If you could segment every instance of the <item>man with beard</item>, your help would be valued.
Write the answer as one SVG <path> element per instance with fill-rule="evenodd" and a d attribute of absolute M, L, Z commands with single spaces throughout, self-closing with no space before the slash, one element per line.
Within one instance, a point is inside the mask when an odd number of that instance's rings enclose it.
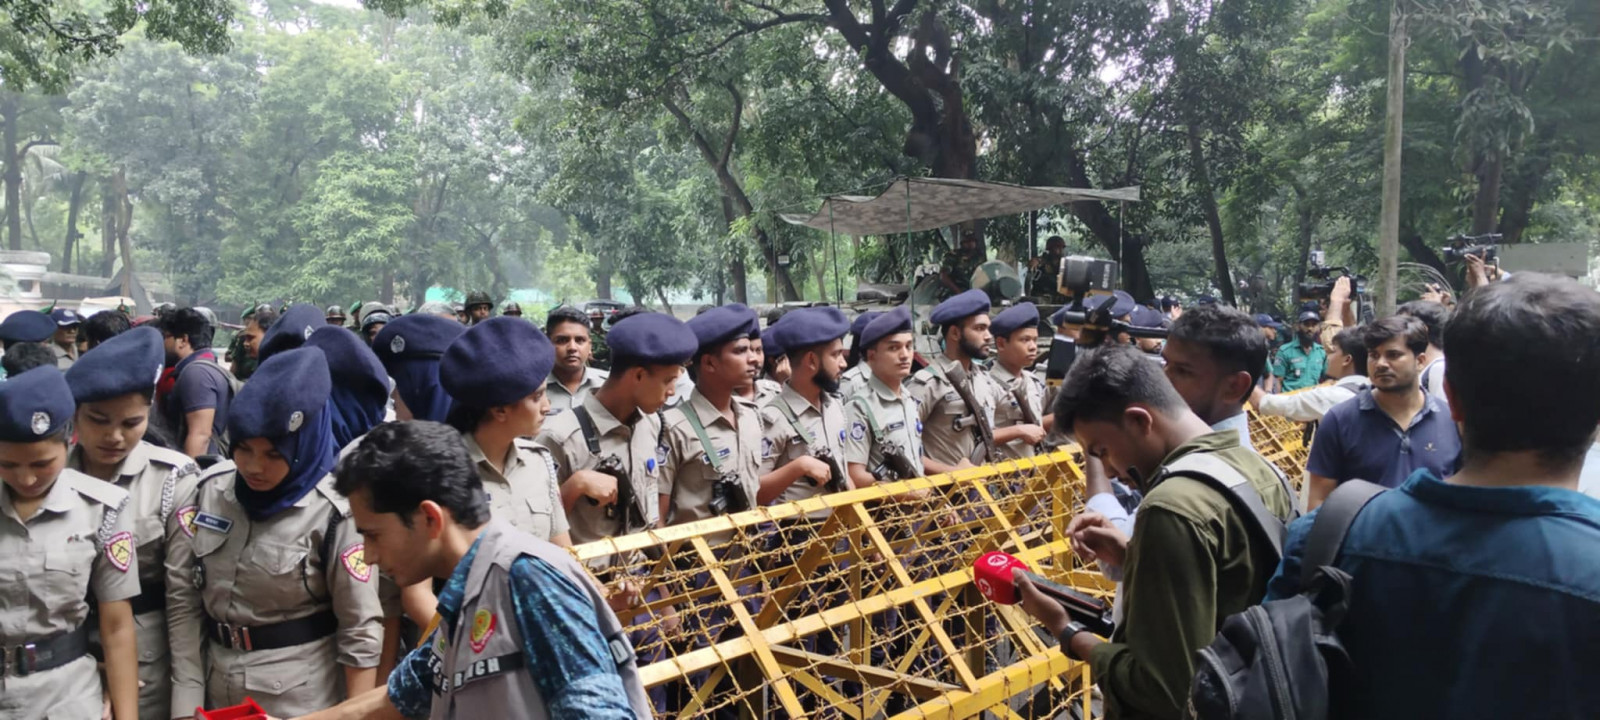
<path fill-rule="evenodd" d="M 763 433 L 761 460 L 761 487 L 757 500 L 764 505 L 775 500 L 785 502 L 814 497 L 826 491 L 831 475 L 828 456 L 843 469 L 846 423 L 843 402 L 832 394 L 838 390 L 845 359 L 842 337 L 849 331 L 849 322 L 840 310 L 829 306 L 793 310 L 769 330 L 774 343 L 785 348 L 792 373 L 778 394 L 761 405 Z M 827 517 L 827 510 L 817 512 L 818 519 Z"/>
<path fill-rule="evenodd" d="M 1030 444 L 1042 441 L 1044 432 L 1039 425 L 1017 425 L 997 429 L 994 424 L 996 406 L 1005 401 L 1009 394 L 975 361 L 988 359 L 991 338 L 988 296 L 982 290 L 970 290 L 940 303 L 930 314 L 930 321 L 941 328 L 944 350 L 932 358 L 931 363 L 913 378 L 911 392 L 921 402 L 919 413 L 924 429 L 930 473 L 945 472 L 997 460 L 997 447 L 1021 439 Z M 978 407 L 970 407 L 960 390 L 965 390 Z"/>
<path fill-rule="evenodd" d="M 558 415 L 578 405 L 607 379 L 609 373 L 589 366 L 593 351 L 590 320 L 582 311 L 569 305 L 552 309 L 547 316 L 545 332 L 556 348 L 556 363 L 547 383 L 547 393 L 550 400 L 550 415 Z"/>
<path fill-rule="evenodd" d="M 1363 334 L 1372 386 L 1328 411 L 1319 424 L 1307 463 L 1309 508 L 1316 509 L 1337 485 L 1355 477 L 1391 488 L 1397 487 L 1418 469 L 1427 469 L 1437 477 L 1445 477 L 1455 470 L 1462 449 L 1457 429 L 1445 400 L 1422 392 L 1419 383 L 1420 372 L 1427 362 L 1428 331 L 1421 319 L 1397 314 L 1370 325 Z"/>
<path fill-rule="evenodd" d="M 159 316 L 157 323 L 164 336 L 167 367 L 173 367 L 177 382 L 165 402 L 166 427 L 173 428 L 181 451 L 193 459 L 203 455 L 226 455 L 230 449 L 224 441 L 227 424 L 228 409 L 233 397 L 235 380 L 218 363 L 211 345 L 214 329 L 202 314 L 193 308 L 181 308 Z"/>
<path fill-rule="evenodd" d="M 1032 303 L 1024 302 L 1002 312 L 994 318 L 991 327 L 997 348 L 991 376 L 1006 393 L 996 410 L 996 422 L 998 426 L 1026 428 L 1025 437 L 997 447 L 1005 458 L 1020 458 L 1034 455 L 1050 425 L 1049 393 L 1045 382 L 1040 376 L 1028 369 L 1036 359 L 1039 318 L 1037 307 Z M 1029 441 L 1036 433 L 1039 439 Z"/>
<path fill-rule="evenodd" d="M 1314 311 L 1302 311 L 1298 316 L 1294 342 L 1283 345 L 1279 350 L 1273 365 L 1273 375 L 1276 382 L 1276 391 L 1287 392 L 1314 386 L 1320 382 L 1326 365 L 1326 350 L 1318 340 L 1322 320 Z"/>

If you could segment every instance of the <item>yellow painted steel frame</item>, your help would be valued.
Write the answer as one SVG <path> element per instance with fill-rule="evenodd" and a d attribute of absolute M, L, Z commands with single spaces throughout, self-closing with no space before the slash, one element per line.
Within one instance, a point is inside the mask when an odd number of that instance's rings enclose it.
<path fill-rule="evenodd" d="M 1019 608 L 986 603 L 973 585 L 972 562 L 987 550 L 1006 550 L 1059 582 L 1109 599 L 1114 586 L 1073 555 L 1063 529 L 1083 505 L 1084 480 L 1076 447 L 1070 446 L 1047 455 L 835 494 L 586 544 L 574 550 L 580 560 L 609 566 L 593 572 L 602 584 L 635 600 L 621 615 L 632 635 L 645 684 L 657 696 L 662 717 L 709 717 L 966 718 L 986 715 L 1007 718 L 1091 717 L 1093 704 L 1088 666 L 1066 658 Z M 1305 455 L 1300 426 L 1280 419 L 1252 417 L 1251 432 L 1257 448 L 1299 483 Z"/>

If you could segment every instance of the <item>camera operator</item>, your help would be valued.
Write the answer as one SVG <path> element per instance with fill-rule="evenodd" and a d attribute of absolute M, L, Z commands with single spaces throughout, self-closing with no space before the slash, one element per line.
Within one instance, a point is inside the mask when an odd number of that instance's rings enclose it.
<path fill-rule="evenodd" d="M 1592 718 L 1600 704 L 1600 686 L 1592 678 L 1600 663 L 1600 559 L 1600 501 L 1576 492 L 1585 453 L 1592 447 L 1600 419 L 1600 295 L 1570 279 L 1520 273 L 1516 279 L 1465 294 L 1443 336 L 1451 361 L 1445 373 L 1450 412 L 1462 429 L 1463 465 L 1452 477 L 1424 468 L 1410 473 L 1398 489 L 1374 496 L 1349 526 L 1334 566 L 1356 578 L 1346 591 L 1348 609 L 1337 632 L 1353 671 L 1329 688 L 1340 701 L 1331 717 L 1376 720 L 1423 718 Z M 1312 515 L 1291 525 L 1281 570 L 1273 579 L 1269 600 L 1296 592 Z"/>
<path fill-rule="evenodd" d="M 1087 456 L 1101 459 L 1110 473 L 1129 480 L 1146 494 L 1130 539 L 1099 514 L 1089 513 L 1073 519 L 1066 531 L 1086 561 L 1104 558 L 1123 568 L 1125 612 L 1108 643 L 1069 621 L 1064 609 L 1024 579 L 1017 581 L 1024 608 L 1060 639 L 1066 655 L 1088 661 L 1105 699 L 1106 718 L 1179 718 L 1192 677 L 1194 652 L 1211 642 L 1225 617 L 1259 602 L 1275 565 L 1274 554 L 1224 494 L 1198 478 L 1168 475 L 1164 468 L 1192 453 L 1206 453 L 1237 471 L 1277 518 L 1291 517 L 1291 498 L 1272 467 L 1233 432 L 1216 432 L 1193 412 L 1157 366 L 1132 347 L 1108 346 L 1081 357 L 1068 376 L 1054 409 L 1058 427 L 1071 431 Z M 1238 404 L 1249 386 L 1246 379 L 1231 397 Z M 1247 317 L 1248 332 L 1260 343 L 1260 336 Z M 1199 309 L 1187 311 L 1179 321 L 1189 320 Z"/>
<path fill-rule="evenodd" d="M 1364 328 L 1356 327 L 1343 329 L 1337 333 L 1328 349 L 1325 375 L 1335 381 L 1332 385 L 1325 384 L 1294 394 L 1268 394 L 1259 387 L 1252 391 L 1249 404 L 1263 415 L 1283 417 L 1296 422 L 1316 422 L 1335 406 L 1354 397 L 1358 392 L 1371 386 L 1367 376 L 1367 356 L 1363 336 Z"/>

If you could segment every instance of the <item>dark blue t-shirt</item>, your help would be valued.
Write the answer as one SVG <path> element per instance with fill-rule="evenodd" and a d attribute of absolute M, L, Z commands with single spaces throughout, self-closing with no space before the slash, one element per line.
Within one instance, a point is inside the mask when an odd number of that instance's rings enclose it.
<path fill-rule="evenodd" d="M 1397 487 L 1417 469 L 1427 469 L 1439 477 L 1447 477 L 1457 469 L 1461 449 L 1458 431 L 1443 400 L 1425 394 L 1425 406 L 1411 420 L 1410 427 L 1402 429 L 1375 402 L 1373 389 L 1368 388 L 1330 410 L 1319 423 L 1307 464 L 1309 473 L 1342 482 L 1354 478 L 1364 479 L 1390 488 Z"/>

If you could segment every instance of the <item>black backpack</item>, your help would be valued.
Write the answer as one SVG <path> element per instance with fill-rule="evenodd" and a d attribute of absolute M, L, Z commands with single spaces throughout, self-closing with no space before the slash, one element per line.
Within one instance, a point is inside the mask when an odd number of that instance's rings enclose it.
<path fill-rule="evenodd" d="M 1335 633 L 1348 607 L 1353 579 L 1333 565 L 1348 529 L 1366 504 L 1385 488 L 1359 479 L 1340 484 L 1320 508 L 1308 537 L 1301 568 L 1301 593 L 1293 597 L 1263 603 L 1226 618 L 1216 640 L 1197 654 L 1186 717 L 1198 720 L 1324 720 L 1331 716 L 1331 687 L 1348 675 L 1351 661 Z"/>

